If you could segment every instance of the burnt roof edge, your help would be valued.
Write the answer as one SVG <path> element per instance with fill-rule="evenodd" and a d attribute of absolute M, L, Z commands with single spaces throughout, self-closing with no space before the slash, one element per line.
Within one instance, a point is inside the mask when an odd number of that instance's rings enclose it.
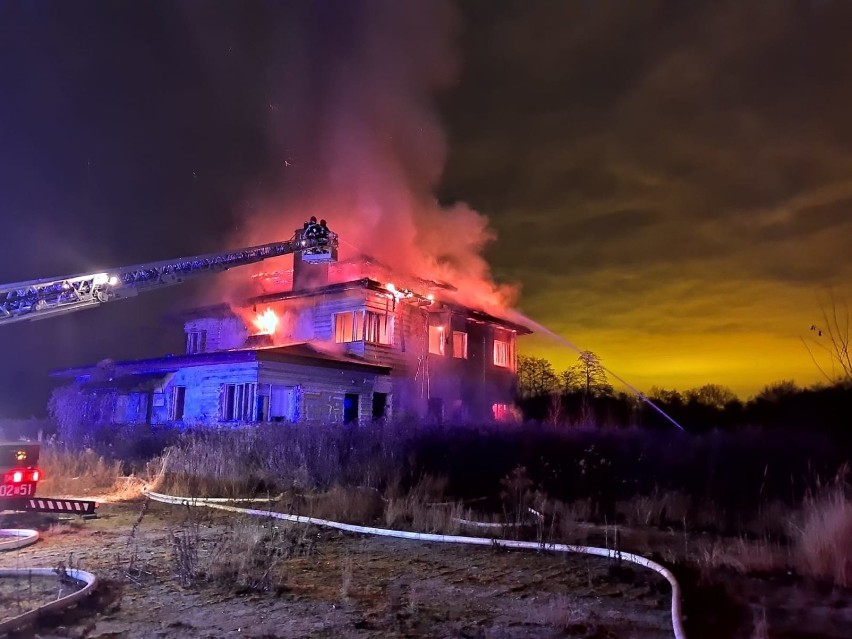
<path fill-rule="evenodd" d="M 380 371 L 386 374 L 391 373 L 391 367 L 366 361 L 332 358 L 318 351 L 315 356 L 308 353 L 283 352 L 288 346 L 265 349 L 243 349 L 184 355 L 169 356 L 137 360 L 125 360 L 111 363 L 110 366 L 128 375 L 144 372 L 149 373 L 166 373 L 189 367 L 233 363 L 274 361 L 298 363 L 313 366 L 364 369 L 374 372 Z M 50 371 L 50 377 L 61 378 L 70 378 L 88 374 L 98 370 L 104 370 L 97 364 Z"/>
<path fill-rule="evenodd" d="M 296 291 L 285 291 L 254 296 L 235 306 L 245 308 L 259 304 L 279 302 L 293 299 L 315 297 L 328 294 L 338 293 L 360 288 L 377 292 L 387 292 L 386 287 L 379 282 L 371 278 L 362 278 L 345 282 L 335 283 L 315 288 Z M 485 311 L 439 298 L 440 303 L 456 311 L 468 314 L 472 319 L 497 324 L 514 331 L 521 335 L 528 335 L 534 333 L 530 328 L 507 319 L 499 317 Z M 183 313 L 172 316 L 175 320 L 183 317 L 182 321 L 209 316 L 209 313 L 221 313 L 225 316 L 237 317 L 226 303 L 189 310 Z"/>

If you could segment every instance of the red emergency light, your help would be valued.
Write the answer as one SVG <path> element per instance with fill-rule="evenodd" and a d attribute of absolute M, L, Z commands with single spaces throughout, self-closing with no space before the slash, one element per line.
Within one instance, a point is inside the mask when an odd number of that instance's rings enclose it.
<path fill-rule="evenodd" d="M 36 483 L 42 479 L 42 474 L 40 470 L 36 468 L 17 468 L 5 472 L 3 482 L 5 484 Z"/>

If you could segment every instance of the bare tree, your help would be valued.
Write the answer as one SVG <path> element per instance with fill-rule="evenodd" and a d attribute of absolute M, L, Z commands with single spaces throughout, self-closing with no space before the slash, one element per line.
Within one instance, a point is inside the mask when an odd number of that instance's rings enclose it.
<path fill-rule="evenodd" d="M 578 362 L 573 368 L 580 390 L 586 396 L 598 396 L 610 394 L 612 391 L 612 387 L 609 383 L 607 377 L 606 372 L 597 355 L 590 351 L 583 351 L 578 358 Z"/>
<path fill-rule="evenodd" d="M 678 390 L 661 388 L 656 386 L 652 386 L 647 396 L 651 399 L 657 401 L 671 405 L 683 405 L 685 401 L 683 396 Z"/>
<path fill-rule="evenodd" d="M 772 403 L 776 403 L 787 397 L 791 397 L 802 391 L 793 380 L 782 380 L 770 384 L 764 387 L 755 397 L 755 399 Z"/>
<path fill-rule="evenodd" d="M 821 324 L 811 324 L 810 329 L 811 340 L 801 339 L 812 360 L 820 372 L 830 383 L 845 382 L 852 382 L 852 361 L 850 357 L 850 317 L 848 305 L 844 303 L 842 309 L 838 310 L 838 302 L 831 296 L 829 309 L 824 303 L 820 305 L 822 320 Z M 829 357 L 830 365 L 830 371 L 819 362 L 816 353 L 820 351 Z"/>
<path fill-rule="evenodd" d="M 736 394 L 729 388 L 716 384 L 706 384 L 700 387 L 691 389 L 685 392 L 685 396 L 688 401 L 722 410 L 728 405 L 738 401 Z"/>
<path fill-rule="evenodd" d="M 577 371 L 574 367 L 563 371 L 558 374 L 558 382 L 560 393 L 570 393 L 576 391 L 580 385 L 580 379 Z"/>
<path fill-rule="evenodd" d="M 555 391 L 558 385 L 558 380 L 550 362 L 542 358 L 518 356 L 518 394 L 522 398 L 538 397 L 548 395 Z"/>

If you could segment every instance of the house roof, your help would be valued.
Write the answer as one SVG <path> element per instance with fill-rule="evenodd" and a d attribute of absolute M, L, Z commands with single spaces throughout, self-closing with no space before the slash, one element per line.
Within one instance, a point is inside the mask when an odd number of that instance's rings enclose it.
<path fill-rule="evenodd" d="M 131 360 L 111 363 L 107 380 L 128 376 L 167 374 L 186 367 L 253 362 L 278 362 L 388 374 L 392 371 L 390 367 L 372 363 L 353 355 L 322 350 L 309 343 L 299 343 L 290 345 L 264 348 L 231 350 L 139 360 Z M 104 367 L 96 365 L 55 370 L 50 374 L 55 377 L 69 378 L 90 377 L 96 373 L 105 373 Z"/>
<path fill-rule="evenodd" d="M 371 290 L 376 292 L 389 293 L 384 284 L 370 278 L 362 278 L 357 280 L 330 284 L 309 289 L 284 291 L 264 294 L 247 299 L 241 306 L 246 307 L 295 299 L 302 299 L 359 289 Z M 515 331 L 520 335 L 532 334 L 532 330 L 525 326 L 480 310 L 457 303 L 439 299 L 442 306 L 466 315 L 474 321 L 496 324 Z M 227 304 L 219 304 L 189 310 L 174 317 L 183 321 L 211 317 L 236 316 Z"/>
<path fill-rule="evenodd" d="M 378 281 L 400 280 L 433 290 L 456 291 L 457 289 L 449 283 L 421 277 L 408 273 L 402 273 L 372 256 L 363 253 L 346 259 L 340 259 L 327 265 L 330 281 L 337 283 L 355 281 L 363 278 L 367 278 Z M 292 286 L 294 272 L 293 268 L 257 273 L 252 277 L 261 281 L 268 281 L 281 288 L 281 285 Z"/>
<path fill-rule="evenodd" d="M 363 278 L 356 280 L 331 284 L 313 288 L 293 291 L 289 290 L 272 293 L 268 293 L 248 298 L 241 303 L 233 306 L 250 307 L 255 305 L 300 298 L 307 298 L 359 289 L 370 289 L 378 291 L 387 291 L 382 285 L 375 281 L 368 278 Z M 198 319 L 212 317 L 237 317 L 229 304 L 216 304 L 185 310 L 168 317 L 172 320 L 181 322 L 192 319 Z"/>
<path fill-rule="evenodd" d="M 94 376 L 83 383 L 82 387 L 89 390 L 113 390 L 121 393 L 144 392 L 153 391 L 163 386 L 169 377 L 170 373 L 157 372 L 155 373 L 143 372 L 126 375 L 104 377 Z"/>

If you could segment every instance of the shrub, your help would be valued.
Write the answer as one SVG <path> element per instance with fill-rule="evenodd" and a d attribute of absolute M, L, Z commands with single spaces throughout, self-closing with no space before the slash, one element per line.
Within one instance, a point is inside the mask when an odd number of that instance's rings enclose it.
<path fill-rule="evenodd" d="M 832 582 L 836 585 L 847 588 L 852 587 L 852 503 L 842 485 L 836 485 L 817 497 L 810 497 L 805 500 L 802 525 L 797 531 L 796 546 L 799 573 L 818 579 Z"/>
<path fill-rule="evenodd" d="M 199 518 L 190 517 L 183 527 L 172 532 L 172 559 L 175 572 L 182 585 L 191 586 L 208 583 L 239 594 L 249 592 L 280 592 L 286 588 L 288 577 L 288 562 L 293 559 L 311 556 L 316 553 L 317 529 L 271 518 L 261 519 L 253 517 L 236 519 L 211 541 L 204 540 Z"/>

